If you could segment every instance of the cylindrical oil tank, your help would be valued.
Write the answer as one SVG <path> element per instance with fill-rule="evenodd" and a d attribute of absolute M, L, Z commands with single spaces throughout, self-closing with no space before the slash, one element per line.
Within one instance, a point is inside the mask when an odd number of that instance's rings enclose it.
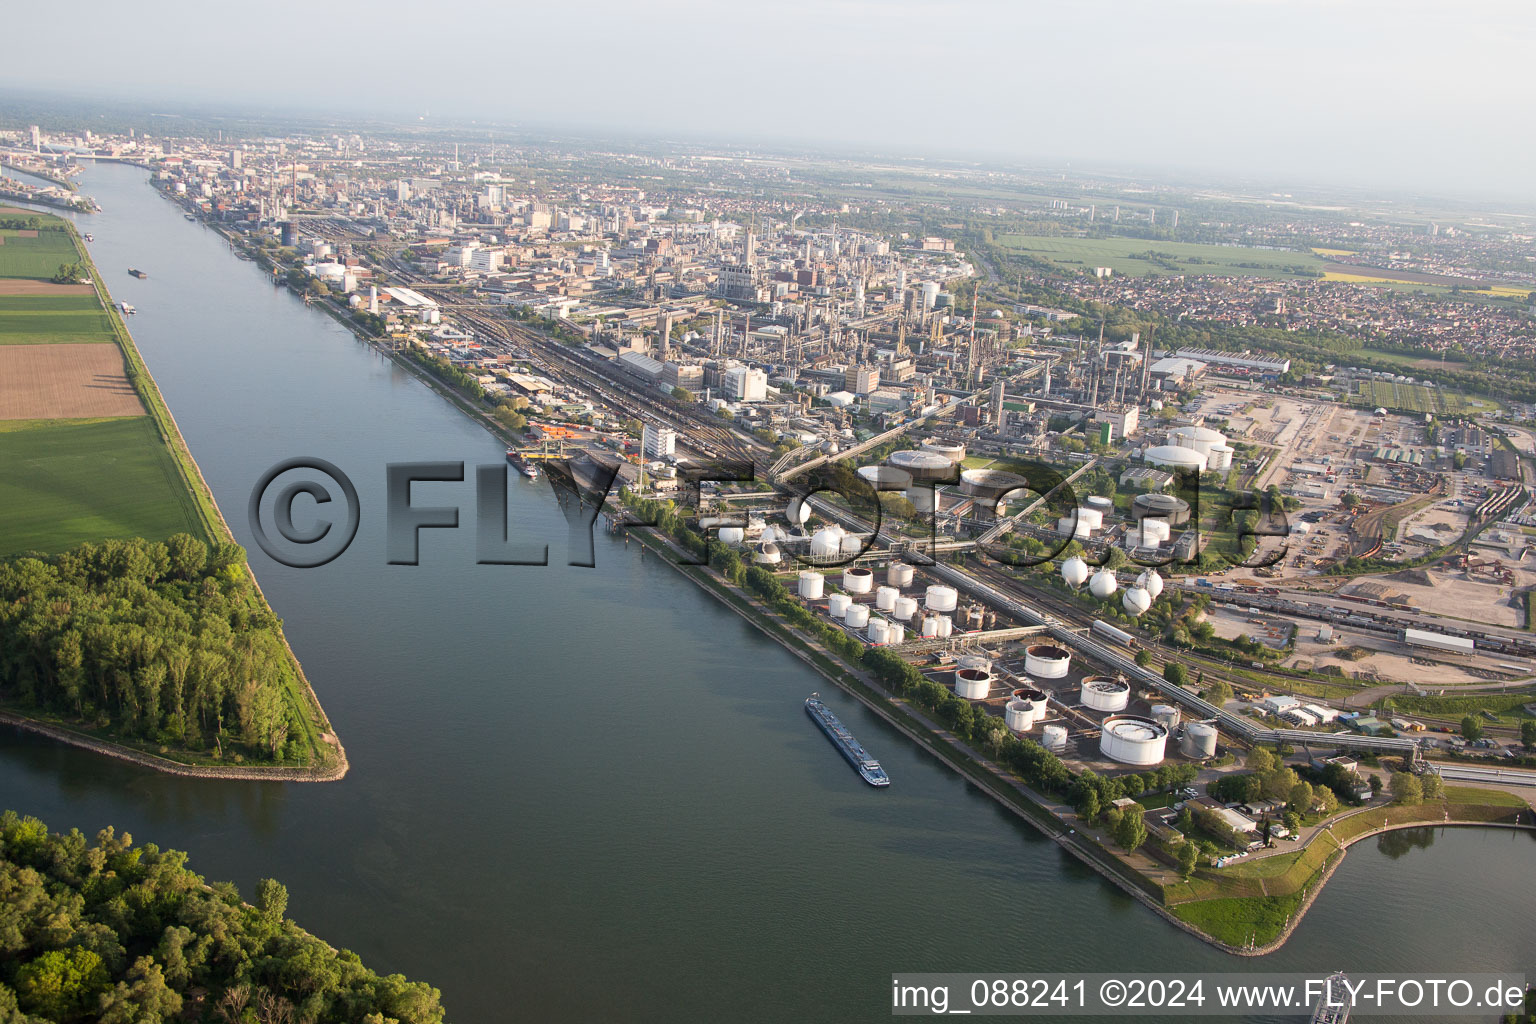
<path fill-rule="evenodd" d="M 851 602 L 845 613 L 845 622 L 850 628 L 861 629 L 866 627 L 870 619 L 870 612 L 868 606 Z"/>
<path fill-rule="evenodd" d="M 1112 677 L 1085 677 L 1081 682 L 1080 701 L 1085 707 L 1102 712 L 1122 712 L 1128 706 L 1130 695 L 1130 686 L 1125 682 Z"/>
<path fill-rule="evenodd" d="M 933 487 L 915 486 L 904 492 L 905 497 L 911 501 L 916 511 L 923 513 L 931 513 L 935 511 L 938 501 L 937 492 Z"/>
<path fill-rule="evenodd" d="M 912 475 L 897 466 L 881 465 L 871 465 L 858 468 L 857 474 L 879 491 L 901 491 L 912 485 Z"/>
<path fill-rule="evenodd" d="M 1005 707 L 1005 723 L 1008 728 L 1016 732 L 1027 732 L 1034 726 L 1035 722 L 1032 706 L 1026 701 L 1015 698 L 1008 701 Z"/>
<path fill-rule="evenodd" d="M 1150 709 L 1150 717 L 1171 733 L 1178 726 L 1180 719 L 1180 712 L 1177 706 L 1166 704 L 1153 704 Z"/>
<path fill-rule="evenodd" d="M 861 567 L 850 567 L 844 570 L 842 582 L 843 589 L 851 594 L 869 594 L 873 588 L 873 574 L 871 570 Z"/>
<path fill-rule="evenodd" d="M 906 638 L 906 628 L 901 624 L 897 622 L 889 622 L 888 643 L 895 644 L 903 643 Z"/>
<path fill-rule="evenodd" d="M 1164 760 L 1168 729 L 1150 718 L 1128 715 L 1116 715 L 1105 719 L 1102 725 L 1100 752 L 1106 757 L 1119 763 L 1141 767 L 1155 766 Z"/>
<path fill-rule="evenodd" d="M 1097 599 L 1106 600 L 1112 596 L 1118 588 L 1118 581 L 1113 571 L 1104 568 L 1094 575 L 1089 584 L 1090 593 Z"/>
<path fill-rule="evenodd" d="M 866 635 L 870 642 L 876 644 L 885 644 L 889 642 L 889 625 L 886 619 L 880 618 L 871 618 L 868 624 Z"/>
<path fill-rule="evenodd" d="M 963 471 L 960 476 L 960 489 L 963 494 L 987 501 L 995 501 L 1007 494 L 1028 487 L 1027 478 L 1017 474 L 1000 470 L 972 469 Z"/>
<path fill-rule="evenodd" d="M 1038 679 L 1054 679 L 1066 677 L 1069 669 L 1071 658 L 1070 652 L 1064 648 L 1051 644 L 1036 644 L 1026 648 L 1025 674 Z"/>
<path fill-rule="evenodd" d="M 899 592 L 895 587 L 887 586 L 880 586 L 875 593 L 876 607 L 882 611 L 889 612 L 894 609 L 896 600 L 899 596 Z"/>
<path fill-rule="evenodd" d="M 917 611 L 917 602 L 914 598 L 903 596 L 896 599 L 893 609 L 893 614 L 896 619 L 903 622 L 910 621 Z"/>
<path fill-rule="evenodd" d="M 732 526 L 720 528 L 718 535 L 720 542 L 728 546 L 738 546 L 743 543 L 745 535 L 745 530 L 741 527 Z"/>
<path fill-rule="evenodd" d="M 1148 546 L 1160 545 L 1167 542 L 1171 535 L 1171 528 L 1167 520 L 1148 517 L 1141 520 L 1140 525 L 1142 544 Z"/>
<path fill-rule="evenodd" d="M 1084 502 L 1084 507 L 1097 511 L 1102 516 L 1112 514 L 1114 506 L 1113 500 L 1107 497 L 1094 495 L 1087 497 Z"/>
<path fill-rule="evenodd" d="M 1207 467 L 1207 457 L 1204 453 L 1178 445 L 1162 445 L 1146 449 L 1143 456 L 1145 460 L 1155 466 L 1200 472 L 1204 472 Z"/>
<path fill-rule="evenodd" d="M 992 677 L 990 673 L 983 670 L 973 669 L 960 669 L 955 672 L 954 682 L 956 695 L 966 699 L 975 700 L 985 699 L 990 692 Z"/>
<path fill-rule="evenodd" d="M 1177 526 L 1188 521 L 1191 513 L 1190 504 L 1177 496 L 1156 492 L 1150 492 L 1138 495 L 1132 500 L 1132 519 L 1140 520 L 1149 517 L 1167 520 L 1169 524 Z"/>
<path fill-rule="evenodd" d="M 1235 452 L 1231 446 L 1224 444 L 1211 445 L 1208 455 L 1208 469 L 1226 471 L 1231 468 Z"/>
<path fill-rule="evenodd" d="M 1054 723 L 1045 725 L 1042 731 L 1042 745 L 1047 751 L 1058 754 L 1065 752 L 1068 733 L 1066 726 Z"/>
<path fill-rule="evenodd" d="M 1048 707 L 1048 697 L 1044 691 L 1033 687 L 1026 687 L 1016 691 L 1014 695 L 1029 702 L 1038 722 L 1045 714 Z"/>
<path fill-rule="evenodd" d="M 1218 431 L 1202 426 L 1185 426 L 1176 428 L 1168 433 L 1169 444 L 1187 447 L 1208 457 L 1216 446 L 1226 446 L 1226 437 Z"/>
<path fill-rule="evenodd" d="M 957 667 L 963 669 L 976 669 L 988 671 L 992 670 L 993 664 L 991 660 L 983 655 L 971 652 L 959 654 L 956 660 Z"/>
<path fill-rule="evenodd" d="M 1090 530 L 1100 530 L 1103 525 L 1103 513 L 1099 510 L 1084 505 L 1077 510 L 1077 515 L 1080 522 L 1085 522 Z"/>
<path fill-rule="evenodd" d="M 951 636 L 953 631 L 953 621 L 949 616 L 940 614 L 933 617 L 936 621 L 938 627 L 936 635 L 940 638 L 947 638 Z"/>
<path fill-rule="evenodd" d="M 920 450 L 943 456 L 950 464 L 957 464 L 964 461 L 966 454 L 966 448 L 963 443 L 953 442 L 936 439 L 930 439 L 920 444 Z"/>
<path fill-rule="evenodd" d="M 886 461 L 887 465 L 894 467 L 910 475 L 914 481 L 933 481 L 951 478 L 953 463 L 945 455 L 931 451 L 918 449 L 893 452 Z"/>
<path fill-rule="evenodd" d="M 808 570 L 799 572 L 798 583 L 798 590 L 801 597 L 808 600 L 819 600 L 824 594 L 824 577 L 819 573 Z"/>
<path fill-rule="evenodd" d="M 1079 540 L 1086 539 L 1091 535 L 1091 528 L 1087 523 L 1077 516 L 1065 516 L 1059 518 L 1057 522 L 1057 531 L 1060 535 L 1072 537 Z"/>
<path fill-rule="evenodd" d="M 887 582 L 890 587 L 903 588 L 911 585 L 914 575 L 913 567 L 909 564 L 902 562 L 892 562 L 887 568 Z"/>
<path fill-rule="evenodd" d="M 965 626 L 966 630 L 970 631 L 981 630 L 984 620 L 984 613 L 980 606 L 974 605 L 966 610 L 965 615 Z"/>
<path fill-rule="evenodd" d="M 922 620 L 921 627 L 922 636 L 925 638 L 934 638 L 938 636 L 939 632 L 939 616 L 931 616 Z"/>
<path fill-rule="evenodd" d="M 930 610 L 942 612 L 953 612 L 957 605 L 958 594 L 955 588 L 941 585 L 931 585 L 927 587 L 925 598 L 925 607 Z"/>
<path fill-rule="evenodd" d="M 1185 756 L 1198 759 L 1207 759 L 1215 756 L 1217 744 L 1217 728 L 1208 722 L 1190 722 L 1184 726 L 1182 749 Z"/>
<path fill-rule="evenodd" d="M 844 619 L 852 603 L 852 599 L 846 594 L 833 594 L 829 599 L 828 609 L 831 616 L 837 619 Z"/>

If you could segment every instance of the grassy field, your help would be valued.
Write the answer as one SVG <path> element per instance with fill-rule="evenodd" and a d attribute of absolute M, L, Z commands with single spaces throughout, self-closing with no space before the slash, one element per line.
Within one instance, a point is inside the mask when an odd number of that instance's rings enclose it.
<path fill-rule="evenodd" d="M 0 477 L 0 557 L 30 550 L 55 553 L 88 541 L 137 537 L 160 540 L 180 531 L 207 539 L 200 515 L 150 417 L 139 417 L 89 420 L 0 421 L 0 463 L 8 468 Z"/>
<path fill-rule="evenodd" d="M 1004 235 L 998 241 L 1008 248 L 1067 267 L 1093 268 L 1108 265 L 1118 274 L 1141 276 L 1150 273 L 1294 278 L 1313 275 L 1295 273 L 1298 269 L 1320 274 L 1325 260 L 1310 251 L 1283 251 L 1127 238 L 1079 238 L 1050 236 Z"/>
<path fill-rule="evenodd" d="M 1437 415 L 1453 415 L 1476 412 L 1489 407 L 1489 403 L 1440 388 L 1430 388 L 1416 384 L 1411 385 L 1386 381 L 1361 381 L 1358 385 L 1357 397 L 1361 405 L 1411 413 L 1431 413 Z"/>
<path fill-rule="evenodd" d="M 0 296 L 0 345 L 21 344 L 48 344 L 82 342 L 111 342 L 113 338 L 110 320 L 94 296 Z"/>
<path fill-rule="evenodd" d="M 50 279 L 61 264 L 74 262 L 79 258 L 69 233 L 56 230 L 40 230 L 35 238 L 26 237 L 14 230 L 0 228 L 0 277 Z"/>

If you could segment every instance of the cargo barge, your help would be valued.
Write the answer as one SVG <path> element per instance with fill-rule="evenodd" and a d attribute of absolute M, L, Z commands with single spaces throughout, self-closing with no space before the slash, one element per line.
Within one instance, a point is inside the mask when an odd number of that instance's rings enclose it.
<path fill-rule="evenodd" d="M 878 787 L 889 786 L 889 778 L 879 763 L 871 757 L 840 721 L 819 699 L 819 695 L 814 694 L 805 701 L 805 710 L 827 736 L 838 750 L 868 784 Z"/>

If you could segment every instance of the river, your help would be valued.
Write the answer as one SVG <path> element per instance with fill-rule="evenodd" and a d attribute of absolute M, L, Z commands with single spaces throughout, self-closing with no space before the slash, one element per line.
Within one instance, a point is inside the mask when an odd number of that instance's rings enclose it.
<path fill-rule="evenodd" d="M 77 219 L 115 298 L 137 306 L 130 328 L 351 757 L 351 775 L 336 784 L 231 783 L 171 778 L 7 730 L 0 731 L 0 805 L 91 833 L 108 824 L 189 854 L 200 874 L 236 880 L 247 894 L 266 875 L 285 881 L 298 922 L 379 969 L 438 985 L 452 1021 L 872 1021 L 886 1019 L 892 971 L 1248 970 L 1383 971 L 1526 970 L 1536 931 L 1525 894 L 1536 845 L 1525 833 L 1452 829 L 1394 861 L 1370 842 L 1356 846 L 1286 948 L 1257 962 L 1224 955 L 1164 923 L 995 804 L 638 546 L 598 533 L 595 570 L 567 567 L 566 527 L 547 484 L 513 479 L 511 534 L 550 545 L 550 567 L 475 566 L 472 483 L 416 485 L 415 504 L 460 504 L 464 529 L 424 531 L 419 567 L 386 565 L 383 524 L 385 464 L 427 458 L 498 464 L 501 446 L 418 381 L 234 257 L 223 240 L 157 196 L 137 168 L 102 164 L 82 181 L 106 212 Z M 256 550 L 243 512 L 253 483 L 273 463 L 300 454 L 331 460 L 355 480 L 364 512 L 356 542 L 321 569 L 286 569 Z M 888 791 L 863 786 L 800 710 L 812 689 L 821 692 L 894 778 Z"/>

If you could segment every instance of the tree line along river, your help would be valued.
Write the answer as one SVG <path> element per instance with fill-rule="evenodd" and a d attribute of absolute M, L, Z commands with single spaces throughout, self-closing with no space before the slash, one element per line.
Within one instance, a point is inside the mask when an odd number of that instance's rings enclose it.
<path fill-rule="evenodd" d="M 157 196 L 139 168 L 102 164 L 83 178 L 105 212 L 77 219 L 115 298 L 138 307 L 129 327 L 351 757 L 350 776 L 324 786 L 170 778 L 12 731 L 0 731 L 0 805 L 91 833 L 109 823 L 142 839 L 190 851 L 194 869 L 251 890 L 260 876 L 284 881 L 295 920 L 383 973 L 397 971 L 440 988 L 452 1021 L 886 1020 L 893 971 L 1523 971 L 1536 941 L 1536 920 L 1523 897 L 1536 845 L 1528 835 L 1498 830 L 1427 831 L 1428 845 L 1363 843 L 1353 850 L 1285 948 L 1261 960 L 1236 960 L 1167 925 L 994 803 L 668 567 L 599 531 L 595 570 L 565 566 L 567 528 L 546 482 L 513 481 L 509 513 L 514 534 L 550 545 L 548 568 L 475 565 L 473 482 L 416 484 L 416 505 L 460 505 L 462 529 L 423 531 L 420 566 L 387 565 L 383 519 L 386 464 L 423 459 L 499 464 L 502 447 L 417 380 L 233 256 L 224 241 Z M 356 482 L 363 514 L 356 542 L 324 568 L 292 570 L 267 559 L 253 543 L 244 510 L 253 484 L 273 463 L 304 454 L 332 461 Z M 876 791 L 857 779 L 800 710 L 815 689 L 889 771 L 894 784 Z"/>

